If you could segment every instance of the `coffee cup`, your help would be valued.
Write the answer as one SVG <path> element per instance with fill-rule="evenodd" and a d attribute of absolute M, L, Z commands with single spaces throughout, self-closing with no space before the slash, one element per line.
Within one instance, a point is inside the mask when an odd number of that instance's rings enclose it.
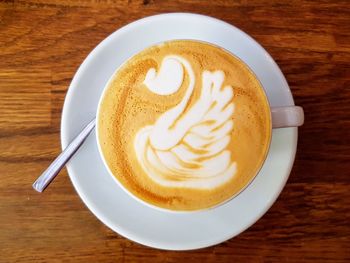
<path fill-rule="evenodd" d="M 299 127 L 304 121 L 304 114 L 302 108 L 297 106 L 270 107 L 264 88 L 252 70 L 241 60 L 233 54 L 216 45 L 196 40 L 173 40 L 154 45 L 133 56 L 117 69 L 108 82 L 101 96 L 97 112 L 96 133 L 99 151 L 106 168 L 122 189 L 142 203 L 157 209 L 174 212 L 188 212 L 209 209 L 225 203 L 238 195 L 253 181 L 263 165 L 268 154 L 273 128 Z"/>

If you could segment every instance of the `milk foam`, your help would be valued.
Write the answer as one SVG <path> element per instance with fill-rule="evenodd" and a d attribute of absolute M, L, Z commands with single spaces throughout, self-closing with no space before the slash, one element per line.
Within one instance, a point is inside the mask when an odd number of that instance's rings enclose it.
<path fill-rule="evenodd" d="M 196 80 L 191 64 L 181 56 L 171 55 L 164 58 L 158 73 L 154 68 L 149 69 L 145 77 L 144 83 L 147 88 L 154 93 L 161 96 L 170 95 L 180 90 L 186 73 L 189 79 L 189 83 L 184 96 L 180 103 L 162 114 L 153 125 L 143 127 L 137 132 L 134 142 L 134 147 L 137 158 L 146 174 L 158 184 L 169 187 L 177 187 L 207 189 L 215 188 L 229 181 L 235 174 L 237 170 L 236 163 L 231 161 L 231 153 L 228 147 L 231 139 L 231 135 L 234 124 L 232 118 L 234 112 L 233 89 L 230 85 L 222 87 L 225 76 L 223 72 L 219 70 L 212 72 L 204 70 L 202 74 L 202 85 L 200 97 L 188 110 L 187 107 L 193 93 Z"/>

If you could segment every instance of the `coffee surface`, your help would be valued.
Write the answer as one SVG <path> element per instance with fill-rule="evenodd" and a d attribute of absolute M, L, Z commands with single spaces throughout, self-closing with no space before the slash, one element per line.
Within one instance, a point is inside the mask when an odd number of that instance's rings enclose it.
<path fill-rule="evenodd" d="M 213 45 L 198 41 L 179 40 L 164 43 L 150 47 L 134 56 L 121 66 L 110 81 L 101 101 L 98 119 L 98 137 L 103 155 L 110 170 L 120 183 L 137 197 L 153 205 L 173 210 L 196 210 L 211 207 L 228 199 L 242 190 L 252 179 L 260 168 L 267 154 L 271 133 L 271 124 L 268 101 L 259 82 L 254 75 L 242 61 L 226 51 Z"/>

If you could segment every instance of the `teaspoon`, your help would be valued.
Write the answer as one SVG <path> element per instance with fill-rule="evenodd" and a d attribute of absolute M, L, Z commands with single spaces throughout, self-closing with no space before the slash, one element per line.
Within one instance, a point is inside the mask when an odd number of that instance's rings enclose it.
<path fill-rule="evenodd" d="M 94 118 L 73 140 L 63 151 L 37 179 L 33 184 L 34 189 L 39 192 L 43 192 L 49 184 L 50 184 L 60 171 L 80 147 L 91 132 L 95 128 L 96 119 Z"/>

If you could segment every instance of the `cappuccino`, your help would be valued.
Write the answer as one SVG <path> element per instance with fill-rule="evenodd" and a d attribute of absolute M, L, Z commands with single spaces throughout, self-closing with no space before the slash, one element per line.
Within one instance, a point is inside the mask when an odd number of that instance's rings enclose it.
<path fill-rule="evenodd" d="M 204 42 L 185 40 L 176 40 L 149 47 L 131 58 L 119 68 L 109 82 L 100 103 L 98 115 L 98 139 L 105 162 L 116 179 L 131 193 L 149 204 L 172 210 L 184 210 L 188 211 L 209 208 L 228 200 L 247 186 L 259 171 L 267 155 L 271 137 L 271 119 L 269 105 L 261 84 L 249 68 L 238 58 L 221 48 Z"/>

